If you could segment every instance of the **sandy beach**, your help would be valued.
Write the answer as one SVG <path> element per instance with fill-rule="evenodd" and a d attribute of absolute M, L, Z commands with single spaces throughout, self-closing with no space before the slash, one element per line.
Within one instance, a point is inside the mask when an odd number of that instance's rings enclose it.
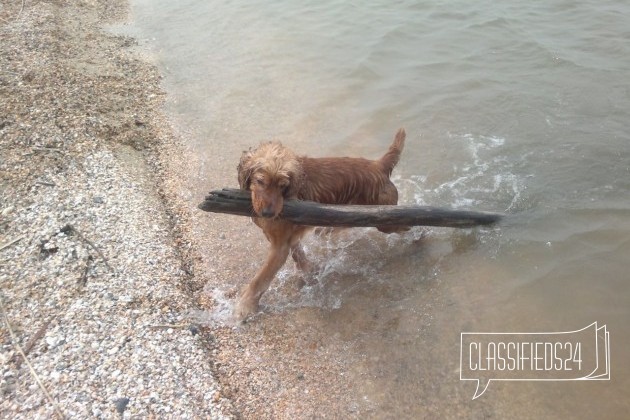
<path fill-rule="evenodd" d="M 4 2 L 0 7 L 0 297 L 2 305 L 0 336 L 0 418 L 118 418 L 231 418 L 232 404 L 223 396 L 213 374 L 213 337 L 209 332 L 189 322 L 184 316 L 192 307 L 191 291 L 197 289 L 190 262 L 190 245 L 184 238 L 187 214 L 169 198 L 172 194 L 169 170 L 178 159 L 179 143 L 160 111 L 164 99 L 157 70 L 132 53 L 135 40 L 103 32 L 103 25 L 125 19 L 128 11 L 124 1 L 83 1 L 73 2 Z"/>

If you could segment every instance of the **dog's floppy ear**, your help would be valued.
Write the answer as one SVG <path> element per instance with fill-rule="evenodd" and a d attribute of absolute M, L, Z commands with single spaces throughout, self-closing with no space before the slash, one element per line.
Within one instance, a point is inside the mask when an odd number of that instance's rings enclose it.
<path fill-rule="evenodd" d="M 238 175 L 238 180 L 240 188 L 244 190 L 248 190 L 251 182 L 251 176 L 253 172 L 253 164 L 251 148 L 249 151 L 243 151 L 240 161 L 237 167 Z"/>
<path fill-rule="evenodd" d="M 299 198 L 299 193 L 303 186 L 305 178 L 305 175 L 301 165 L 296 159 L 294 164 L 289 173 L 290 183 L 286 193 L 285 194 L 286 198 Z"/>

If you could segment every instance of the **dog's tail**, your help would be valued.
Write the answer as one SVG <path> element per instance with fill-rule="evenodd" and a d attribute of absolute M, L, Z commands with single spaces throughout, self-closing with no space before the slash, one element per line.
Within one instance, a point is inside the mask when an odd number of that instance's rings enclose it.
<path fill-rule="evenodd" d="M 380 162 L 384 171 L 390 176 L 394 168 L 398 162 L 403 149 L 406 136 L 406 131 L 402 128 L 397 132 L 393 142 L 390 146 L 387 152 L 381 157 Z"/>

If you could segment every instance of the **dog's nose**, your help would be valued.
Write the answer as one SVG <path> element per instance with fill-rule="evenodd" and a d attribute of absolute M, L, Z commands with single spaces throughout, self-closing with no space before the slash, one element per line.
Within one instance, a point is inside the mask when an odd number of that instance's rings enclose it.
<path fill-rule="evenodd" d="M 266 218 L 270 218 L 274 216 L 274 212 L 269 208 L 264 208 L 261 213 L 262 216 Z"/>

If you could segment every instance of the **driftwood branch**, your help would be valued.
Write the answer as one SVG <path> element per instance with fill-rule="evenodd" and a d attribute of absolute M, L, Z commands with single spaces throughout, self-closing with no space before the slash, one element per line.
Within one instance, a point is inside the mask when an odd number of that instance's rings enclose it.
<path fill-rule="evenodd" d="M 407 205 L 329 205 L 306 201 L 292 200 L 286 200 L 280 217 L 297 224 L 313 226 L 361 227 L 378 226 L 438 226 L 460 228 L 468 228 L 480 225 L 489 225 L 499 221 L 503 215 L 493 213 L 462 210 L 454 210 L 427 206 Z M 250 192 L 236 189 L 224 189 L 210 192 L 203 202 L 199 204 L 198 208 L 204 211 L 254 217 Z"/>

